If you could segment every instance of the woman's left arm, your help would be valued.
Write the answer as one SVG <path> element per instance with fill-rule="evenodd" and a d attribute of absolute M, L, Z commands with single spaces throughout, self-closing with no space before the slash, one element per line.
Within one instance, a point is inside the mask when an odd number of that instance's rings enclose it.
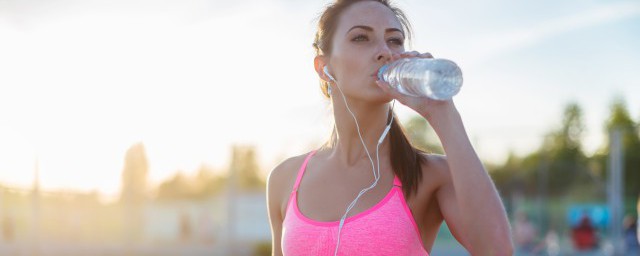
<path fill-rule="evenodd" d="M 450 180 L 438 192 L 438 200 L 443 216 L 458 238 L 462 238 L 467 245 L 472 255 L 513 255 L 513 249 L 509 224 L 504 208 L 494 184 L 470 143 L 461 118 L 452 101 L 433 104 L 427 113 L 421 113 L 430 123 L 441 140 L 446 156 L 446 160 L 449 170 Z"/>
<path fill-rule="evenodd" d="M 437 194 L 438 202 L 445 220 L 456 238 L 469 250 L 472 255 L 500 255 L 513 255 L 513 244 L 511 240 L 510 228 L 506 213 L 494 184 L 474 150 L 470 142 L 459 113 L 452 100 L 440 101 L 403 95 L 390 88 L 389 84 L 383 81 L 377 81 L 378 86 L 393 98 L 419 113 L 431 124 L 442 143 L 446 156 L 446 164 L 442 164 L 448 179 L 438 190 Z M 421 53 L 413 51 L 393 55 L 391 61 L 406 57 L 434 58 L 430 53 Z"/>

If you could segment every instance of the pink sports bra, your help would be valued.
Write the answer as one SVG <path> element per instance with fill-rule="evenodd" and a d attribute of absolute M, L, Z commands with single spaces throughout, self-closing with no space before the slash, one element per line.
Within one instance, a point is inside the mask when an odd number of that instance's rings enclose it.
<path fill-rule="evenodd" d="M 370 209 L 347 218 L 342 228 L 338 255 L 368 255 L 421 256 L 428 255 L 422 244 L 418 227 L 404 198 L 400 180 L 394 175 L 394 186 L 382 200 Z M 283 224 L 281 244 L 284 256 L 295 255 L 334 255 L 337 239 L 339 221 L 323 222 L 310 219 L 303 215 L 300 211 L 297 204 L 297 191 L 308 161 L 317 151 L 312 151 L 307 156 L 298 172 L 297 178 L 289 199 Z"/>

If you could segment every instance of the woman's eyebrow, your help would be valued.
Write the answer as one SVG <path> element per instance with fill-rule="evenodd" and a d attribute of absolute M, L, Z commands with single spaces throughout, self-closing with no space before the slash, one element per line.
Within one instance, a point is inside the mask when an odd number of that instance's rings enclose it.
<path fill-rule="evenodd" d="M 368 31 L 372 31 L 374 30 L 372 27 L 363 25 L 356 25 L 349 29 L 347 32 L 348 33 L 352 30 L 358 28 Z M 399 32 L 404 35 L 403 31 L 401 29 L 395 28 L 388 28 L 384 30 L 386 31 L 384 32 Z"/>

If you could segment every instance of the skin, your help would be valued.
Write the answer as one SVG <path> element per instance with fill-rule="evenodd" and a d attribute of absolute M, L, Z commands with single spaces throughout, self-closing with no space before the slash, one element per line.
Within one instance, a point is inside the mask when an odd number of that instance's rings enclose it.
<path fill-rule="evenodd" d="M 375 75 L 381 66 L 396 59 L 410 57 L 433 58 L 429 53 L 405 52 L 403 45 L 404 37 L 401 25 L 389 8 L 377 2 L 365 1 L 353 4 L 342 13 L 333 40 L 333 52 L 328 56 L 317 56 L 314 60 L 314 67 L 320 78 L 329 82 L 332 90 L 331 98 L 338 137 L 337 145 L 333 148 L 320 150 L 309 162 L 299 188 L 297 201 L 301 212 L 306 216 L 317 221 L 338 221 L 342 216 L 346 208 L 361 190 L 373 183 L 372 165 L 361 143 L 354 120 L 346 108 L 345 101 L 356 116 L 364 142 L 375 161 L 376 144 L 385 126 L 391 100 L 395 99 L 423 116 L 433 127 L 443 144 L 446 156 L 425 154 L 428 163 L 422 166 L 423 178 L 418 186 L 418 192 L 409 196 L 407 202 L 418 225 L 424 248 L 430 253 L 440 225 L 445 221 L 455 238 L 473 255 L 512 255 L 513 248 L 506 214 L 494 185 L 472 147 L 453 101 L 437 101 L 421 98 L 403 96 L 389 89 L 388 83 L 378 81 Z M 267 193 L 268 209 L 272 232 L 273 255 L 282 255 L 281 248 L 282 223 L 291 191 L 306 154 L 287 159 L 275 168 L 268 177 Z M 352 216 L 367 210 L 379 202 L 392 189 L 393 177 L 389 156 L 389 140 L 387 136 L 379 148 L 381 177 L 376 187 L 364 194 L 347 216 Z M 331 80 L 322 70 L 326 64 L 335 81 Z"/>

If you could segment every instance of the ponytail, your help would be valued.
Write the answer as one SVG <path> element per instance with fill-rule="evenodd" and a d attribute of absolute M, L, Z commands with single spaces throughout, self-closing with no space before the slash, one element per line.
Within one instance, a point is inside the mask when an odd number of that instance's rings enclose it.
<path fill-rule="evenodd" d="M 417 193 L 418 185 L 422 179 L 421 165 L 427 161 L 423 156 L 425 152 L 413 146 L 407 137 L 404 129 L 400 124 L 398 118 L 394 115 L 394 120 L 389 132 L 390 142 L 390 156 L 392 169 L 403 185 L 403 191 L 406 199 L 413 193 Z"/>

